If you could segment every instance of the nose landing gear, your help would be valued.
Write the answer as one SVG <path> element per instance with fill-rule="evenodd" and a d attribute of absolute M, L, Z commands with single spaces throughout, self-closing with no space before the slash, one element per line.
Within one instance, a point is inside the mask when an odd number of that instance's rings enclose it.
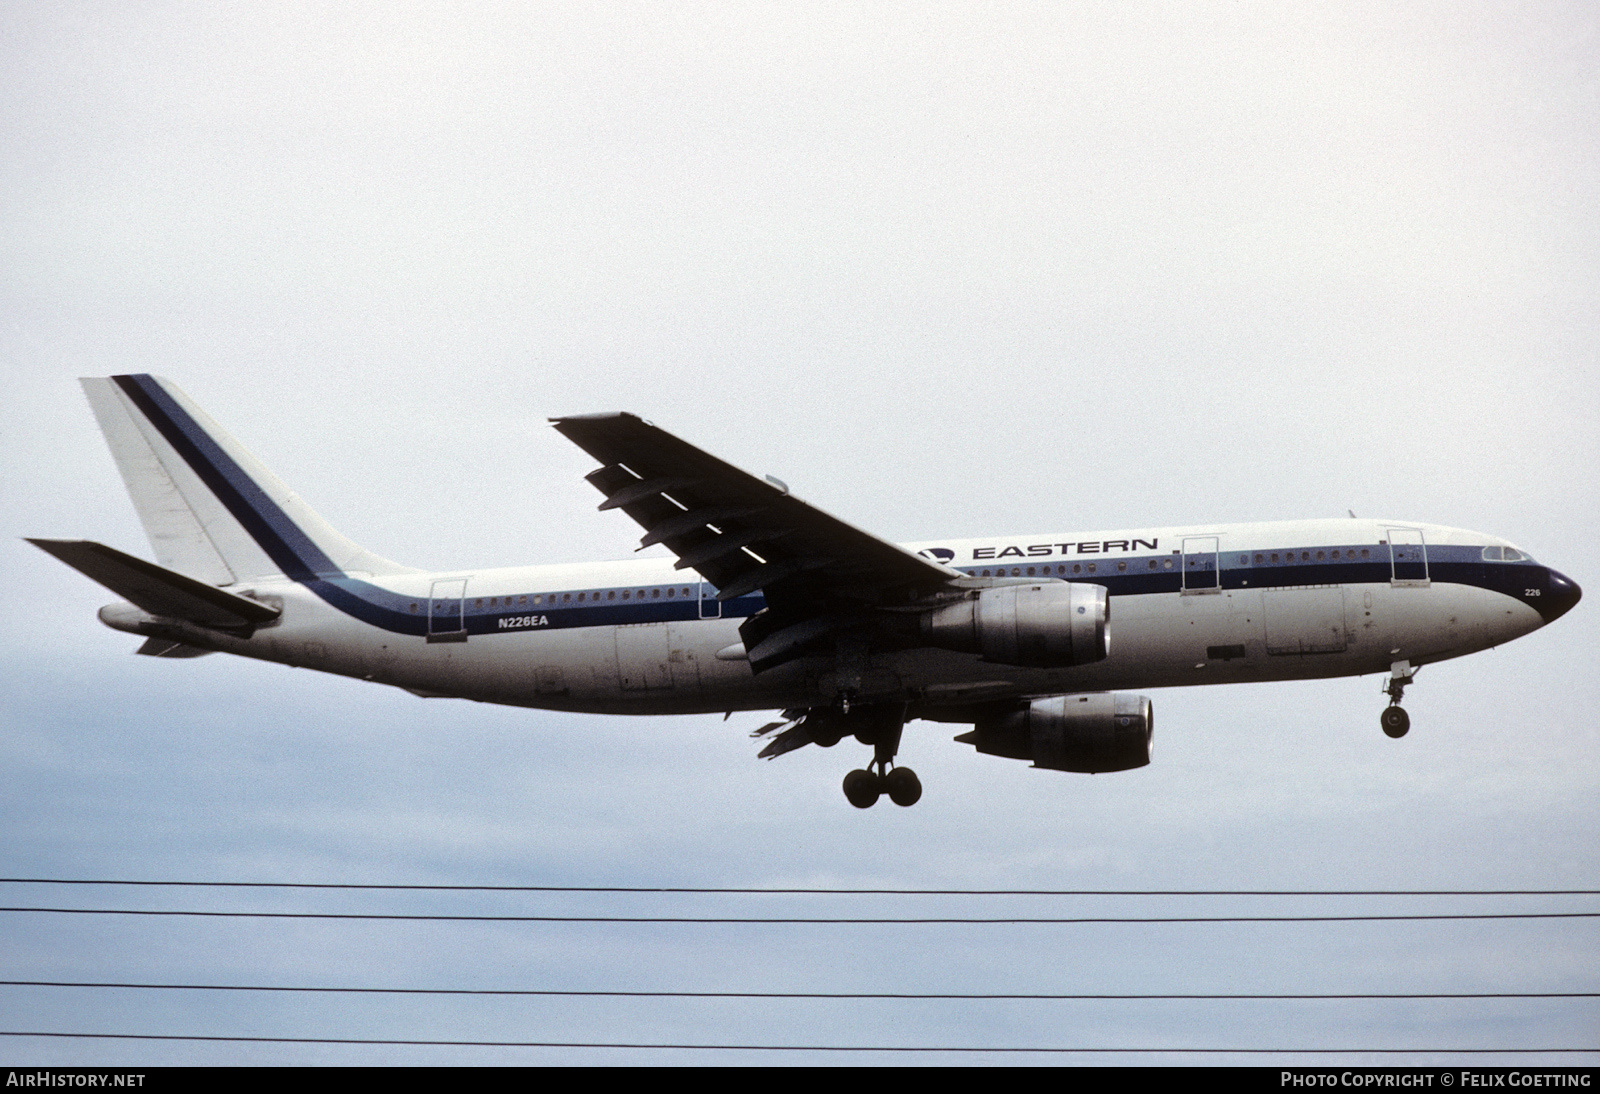
<path fill-rule="evenodd" d="M 1405 687 L 1414 680 L 1415 671 L 1407 660 L 1391 664 L 1391 675 L 1384 688 L 1390 699 L 1390 705 L 1380 714 L 1380 725 L 1387 736 L 1397 739 L 1406 735 L 1410 727 L 1409 715 L 1400 705 Z"/>
<path fill-rule="evenodd" d="M 1404 736 L 1408 732 L 1410 725 L 1409 716 L 1403 708 L 1397 705 L 1391 705 L 1380 714 L 1380 723 L 1386 735 L 1396 739 Z"/>

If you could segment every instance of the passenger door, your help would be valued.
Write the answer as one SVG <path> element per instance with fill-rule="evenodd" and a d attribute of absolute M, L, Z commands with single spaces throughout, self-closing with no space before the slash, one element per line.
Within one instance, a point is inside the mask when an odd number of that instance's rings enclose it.
<path fill-rule="evenodd" d="M 1424 533 L 1418 529 L 1392 528 L 1387 530 L 1392 564 L 1392 585 L 1429 585 L 1429 576 Z"/>
<path fill-rule="evenodd" d="M 1220 591 L 1219 574 L 1219 537 L 1212 536 L 1185 537 L 1183 541 L 1183 590 L 1184 595 L 1195 594 L 1216 593 Z"/>
<path fill-rule="evenodd" d="M 466 641 L 467 635 L 464 620 L 465 590 L 467 579 L 447 579 L 432 582 L 429 604 L 427 642 Z"/>

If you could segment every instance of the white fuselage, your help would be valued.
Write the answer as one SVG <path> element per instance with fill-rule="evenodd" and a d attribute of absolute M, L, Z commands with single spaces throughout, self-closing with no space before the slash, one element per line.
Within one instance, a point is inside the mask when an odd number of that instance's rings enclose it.
<path fill-rule="evenodd" d="M 1039 669 L 987 663 L 975 655 L 925 648 L 875 653 L 860 680 L 858 694 L 940 705 L 1059 693 L 1354 675 L 1452 658 L 1508 641 L 1544 625 L 1537 599 L 1543 569 L 1496 537 L 1433 525 L 1365 520 L 1328 520 L 945 541 L 911 547 L 973 577 L 1006 576 L 1104 584 L 1110 592 L 1110 653 L 1103 661 L 1073 668 Z M 228 652 L 395 685 L 423 694 L 572 711 L 649 714 L 815 706 L 837 695 L 831 659 L 800 660 L 755 675 L 740 644 L 739 624 L 764 605 L 759 593 L 721 603 L 693 573 L 660 559 L 332 579 L 350 598 L 382 599 L 399 623 L 365 621 L 315 585 L 280 579 L 257 580 L 232 589 L 282 607 L 281 619 L 246 638 L 206 635 L 206 644 Z M 1518 560 L 1499 561 L 1502 548 Z"/>

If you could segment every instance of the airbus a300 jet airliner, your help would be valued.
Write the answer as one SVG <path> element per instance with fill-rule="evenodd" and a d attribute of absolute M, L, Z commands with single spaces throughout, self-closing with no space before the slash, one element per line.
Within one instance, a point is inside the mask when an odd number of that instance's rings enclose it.
<path fill-rule="evenodd" d="M 873 749 L 873 760 L 844 777 L 847 800 L 865 809 L 883 794 L 906 806 L 922 795 L 917 775 L 893 762 L 910 719 L 969 725 L 956 739 L 986 753 L 1066 772 L 1114 772 L 1149 763 L 1153 728 L 1150 699 L 1121 689 L 1386 673 L 1383 731 L 1400 738 L 1410 725 L 1399 700 L 1419 667 L 1507 642 L 1557 619 L 1581 599 L 1577 584 L 1495 536 L 1410 521 L 1349 519 L 1120 530 L 893 545 L 797 499 L 780 480 L 756 478 L 631 414 L 613 413 L 552 419 L 557 430 L 602 464 L 586 478 L 604 495 L 601 510 L 620 510 L 644 528 L 640 549 L 661 543 L 674 558 L 425 573 L 376 556 L 337 533 L 170 382 L 144 374 L 82 381 L 151 543 L 158 565 L 88 540 L 30 540 L 125 599 L 99 610 L 106 626 L 145 637 L 139 654 L 185 658 L 221 651 L 398 686 L 417 694 L 577 712 L 656 714 L 782 709 L 782 718 L 761 728 L 763 758 L 852 736 Z"/>

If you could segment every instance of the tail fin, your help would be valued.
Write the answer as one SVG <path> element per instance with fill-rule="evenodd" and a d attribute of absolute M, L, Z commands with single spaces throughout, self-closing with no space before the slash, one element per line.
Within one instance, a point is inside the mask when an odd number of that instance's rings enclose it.
<path fill-rule="evenodd" d="M 226 585 L 277 574 L 300 580 L 349 572 L 386 574 L 412 571 L 362 549 L 332 528 L 170 382 L 147 374 L 81 380 L 160 565 L 213 585 Z"/>

